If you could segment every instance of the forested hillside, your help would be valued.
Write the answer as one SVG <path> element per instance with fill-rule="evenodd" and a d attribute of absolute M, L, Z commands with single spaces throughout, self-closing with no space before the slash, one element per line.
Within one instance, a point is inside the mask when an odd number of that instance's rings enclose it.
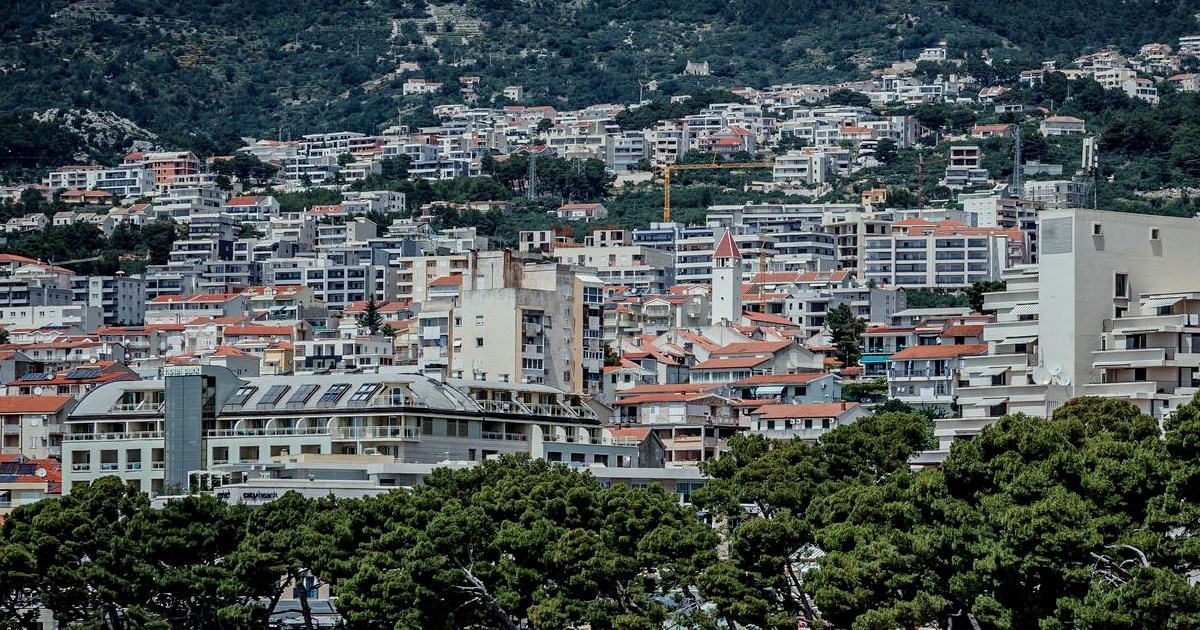
<path fill-rule="evenodd" d="M 639 81 L 657 80 L 665 91 L 857 77 L 898 59 L 911 59 L 923 48 L 945 37 L 955 57 L 992 48 L 993 56 L 1031 63 L 1048 56 L 1071 56 L 1108 43 L 1130 47 L 1151 40 L 1170 41 L 1196 28 L 1197 1 L 1110 0 L 1045 3 L 1024 0 L 1002 3 L 967 0 L 902 2 L 891 0 L 653 0 L 622 1 L 474 0 L 459 4 L 414 0 L 295 0 L 287 3 L 201 2 L 156 2 L 149 0 L 40 0 L 0 14 L 0 112 L 26 108 L 70 107 L 110 110 L 160 134 L 203 134 L 189 143 L 227 146 L 235 135 L 291 135 L 337 128 L 364 131 L 426 100 L 459 100 L 457 77 L 480 75 L 479 98 L 486 103 L 508 84 L 523 84 L 527 100 L 576 106 L 637 98 Z M 442 95 L 402 97 L 401 85 L 411 75 L 446 83 Z M 708 62 L 711 77 L 682 77 L 688 60 Z"/>

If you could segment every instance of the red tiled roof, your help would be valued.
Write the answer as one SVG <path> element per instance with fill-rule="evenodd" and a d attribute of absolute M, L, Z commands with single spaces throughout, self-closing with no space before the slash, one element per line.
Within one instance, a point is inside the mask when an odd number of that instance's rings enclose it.
<path fill-rule="evenodd" d="M 726 358 L 713 358 L 692 366 L 691 370 L 725 369 L 752 368 L 770 360 L 770 357 L 730 357 Z"/>
<path fill-rule="evenodd" d="M 792 345 L 791 341 L 751 341 L 749 342 L 742 342 L 732 343 L 715 350 L 713 354 L 723 356 L 745 354 L 774 354 Z"/>
<path fill-rule="evenodd" d="M 647 394 L 672 393 L 695 393 L 714 390 L 722 386 L 720 383 L 677 383 L 675 384 L 655 384 L 641 385 L 617 392 L 618 398 L 624 396 L 633 396 Z"/>
<path fill-rule="evenodd" d="M 627 428 L 613 428 L 608 430 L 613 437 L 622 438 L 632 438 L 640 440 L 646 439 L 651 434 L 651 429 L 647 428 L 636 428 L 631 427 Z"/>
<path fill-rule="evenodd" d="M 732 385 L 740 385 L 744 386 L 753 385 L 783 385 L 806 384 L 816 380 L 830 376 L 828 372 L 810 372 L 806 373 L 755 375 L 732 383 Z"/>
<path fill-rule="evenodd" d="M 74 398 L 68 395 L 56 395 L 54 396 L 0 396 L 0 414 L 52 413 L 56 412 Z"/>
<path fill-rule="evenodd" d="M 704 399 L 717 396 L 709 393 L 665 393 L 661 394 L 648 394 L 619 399 L 613 404 L 620 405 L 632 405 L 658 403 L 683 402 L 687 402 Z"/>
<path fill-rule="evenodd" d="M 801 328 L 801 325 L 785 317 L 772 314 L 759 313 L 751 311 L 745 311 L 742 316 L 750 321 L 777 326 L 792 328 Z"/>
<path fill-rule="evenodd" d="M 837 417 L 846 411 L 858 406 L 858 403 L 840 402 L 842 403 L 810 403 L 788 404 L 775 404 L 765 405 L 755 410 L 752 414 L 764 419 L 817 418 L 826 418 Z"/>
<path fill-rule="evenodd" d="M 429 282 L 429 286 L 437 286 L 460 285 L 462 284 L 463 279 L 461 275 L 452 275 L 435 279 Z"/>
<path fill-rule="evenodd" d="M 958 344 L 956 345 L 921 345 L 909 347 L 891 356 L 890 360 L 925 359 L 951 358 L 962 356 L 984 354 L 989 347 L 985 344 Z"/>
<path fill-rule="evenodd" d="M 948 327 L 940 333 L 944 337 L 967 336 L 978 336 L 983 334 L 984 326 L 981 324 L 961 324 Z"/>
<path fill-rule="evenodd" d="M 248 326 L 230 326 L 225 328 L 224 333 L 227 336 L 274 335 L 291 336 L 294 330 L 293 326 L 246 325 Z"/>
<path fill-rule="evenodd" d="M 727 228 L 724 232 L 714 252 L 714 260 L 719 259 L 728 259 L 732 258 L 737 259 L 741 259 L 741 253 L 732 236 L 731 232 Z"/>

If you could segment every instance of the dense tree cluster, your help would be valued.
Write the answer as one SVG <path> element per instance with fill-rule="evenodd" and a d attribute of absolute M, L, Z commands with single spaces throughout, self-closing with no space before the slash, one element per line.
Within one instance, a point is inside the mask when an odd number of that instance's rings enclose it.
<path fill-rule="evenodd" d="M 175 3 L 123 0 L 97 5 L 51 0 L 0 15 L 0 56 L 7 60 L 6 78 L 21 88 L 0 91 L 0 105 L 5 111 L 63 106 L 111 110 L 194 149 L 228 146 L 240 134 L 276 137 L 281 126 L 293 128 L 286 136 L 342 128 L 368 132 L 381 120 L 395 115 L 398 99 L 405 110 L 457 97 L 456 80 L 464 74 L 481 77 L 476 90 L 482 101 L 503 104 L 502 87 L 520 83 L 531 100 L 578 105 L 634 101 L 652 79 L 667 95 L 726 86 L 863 78 L 867 64 L 880 68 L 897 59 L 909 59 L 948 34 L 953 56 L 966 56 L 969 70 L 980 79 L 1057 55 L 1074 55 L 1111 42 L 1130 48 L 1151 41 L 1174 41 L 1193 21 L 1187 2 L 1164 8 L 1150 0 L 1071 2 L 1050 12 L 1031 0 L 996 5 L 969 1 L 901 3 L 887 0 L 738 2 L 720 0 L 645 2 L 534 3 L 482 0 L 462 3 L 461 17 L 481 27 L 478 37 L 451 20 L 430 21 L 430 9 L 446 3 L 411 0 L 366 3 L 353 0 L 300 0 L 272 10 L 239 2 Z M 400 61 L 420 64 L 419 76 L 446 84 L 442 94 L 403 98 L 404 75 L 390 75 Z M 680 76 L 688 59 L 708 62 L 711 76 Z M 980 49 L 1004 51 L 991 66 L 978 59 Z"/>
<path fill-rule="evenodd" d="M 63 622 L 96 628 L 206 627 L 259 628 L 294 585 L 311 576 L 333 586 L 348 628 L 573 628 L 622 629 L 734 627 L 791 630 L 800 620 L 817 627 L 890 630 L 923 626 L 1002 628 L 1185 628 L 1200 625 L 1200 589 L 1187 577 L 1200 567 L 1196 525 L 1200 515 L 1200 406 L 1181 406 L 1163 427 L 1127 402 L 1084 397 L 1063 405 L 1048 419 L 1008 415 L 973 440 L 956 443 L 942 467 L 912 471 L 908 460 L 932 440 L 930 418 L 892 401 L 874 414 L 826 433 L 817 445 L 744 435 L 731 439 L 729 453 L 701 465 L 710 483 L 691 494 L 692 508 L 657 488 L 602 487 L 591 476 L 557 464 L 514 457 L 461 469 L 438 469 L 423 486 L 362 500 L 308 500 L 292 492 L 262 507 L 230 506 L 209 495 L 175 499 L 160 510 L 113 477 L 75 489 L 67 497 L 17 508 L 0 530 L 0 627 L 21 627 L 31 603 L 42 602 Z M 302 611 L 311 610 L 306 589 L 299 589 Z"/>

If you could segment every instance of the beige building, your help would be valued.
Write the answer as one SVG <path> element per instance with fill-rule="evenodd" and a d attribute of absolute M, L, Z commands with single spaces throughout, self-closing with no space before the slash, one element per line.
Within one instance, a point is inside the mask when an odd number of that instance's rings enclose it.
<path fill-rule="evenodd" d="M 470 256 L 470 267 L 460 275 L 461 280 L 447 291 L 433 295 L 421 307 L 416 328 L 405 343 L 414 345 L 417 365 L 423 374 L 546 384 L 571 392 L 597 393 L 602 385 L 604 357 L 602 308 L 604 281 L 588 272 L 556 263 L 524 264 L 509 252 L 485 252 Z"/>

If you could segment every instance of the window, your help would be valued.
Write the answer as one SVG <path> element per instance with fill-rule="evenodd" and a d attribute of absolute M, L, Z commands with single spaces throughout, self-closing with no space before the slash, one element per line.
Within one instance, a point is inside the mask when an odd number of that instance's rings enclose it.
<path fill-rule="evenodd" d="M 323 395 L 318 399 L 318 403 L 329 404 L 336 403 L 349 389 L 350 385 L 345 383 L 337 383 L 327 388 Z"/>
<path fill-rule="evenodd" d="M 358 388 L 348 401 L 351 403 L 359 403 L 367 401 L 376 392 L 379 387 L 379 383 L 365 383 Z M 326 395 L 329 395 L 328 390 Z"/>
<path fill-rule="evenodd" d="M 469 420 L 446 420 L 446 435 L 449 437 L 462 437 L 464 438 L 469 436 Z"/>
<path fill-rule="evenodd" d="M 1160 241 L 1160 232 L 1159 228 L 1155 227 L 1150 227 L 1150 241 Z"/>
<path fill-rule="evenodd" d="M 279 402 L 291 386 L 285 385 L 274 385 L 269 388 L 259 400 L 259 404 L 275 405 Z"/>
<path fill-rule="evenodd" d="M 318 388 L 318 386 L 314 384 L 306 384 L 298 387 L 297 389 L 288 400 L 287 404 L 291 405 L 296 404 L 303 404 L 308 401 Z"/>
<path fill-rule="evenodd" d="M 1143 334 L 1135 334 L 1126 336 L 1126 349 L 1143 349 L 1147 348 L 1147 335 Z"/>
<path fill-rule="evenodd" d="M 1128 297 L 1128 274 L 1124 273 L 1114 273 L 1114 297 L 1123 298 Z"/>
<path fill-rule="evenodd" d="M 478 336 L 475 340 L 475 344 L 477 348 L 482 348 L 484 345 L 484 338 Z"/>
<path fill-rule="evenodd" d="M 1091 228 L 1092 226 L 1092 236 L 1102 236 L 1102 225 L 1099 223 L 1092 223 Z"/>
<path fill-rule="evenodd" d="M 1134 368 L 1134 381 L 1138 382 L 1147 381 L 1147 368 Z"/>
<path fill-rule="evenodd" d="M 480 326 L 484 325 L 484 316 L 482 315 L 476 315 L 475 318 L 475 324 L 476 326 Z"/>
<path fill-rule="evenodd" d="M 239 388 L 227 402 L 227 404 L 234 405 L 244 405 L 258 388 L 254 386 L 244 386 Z"/>

